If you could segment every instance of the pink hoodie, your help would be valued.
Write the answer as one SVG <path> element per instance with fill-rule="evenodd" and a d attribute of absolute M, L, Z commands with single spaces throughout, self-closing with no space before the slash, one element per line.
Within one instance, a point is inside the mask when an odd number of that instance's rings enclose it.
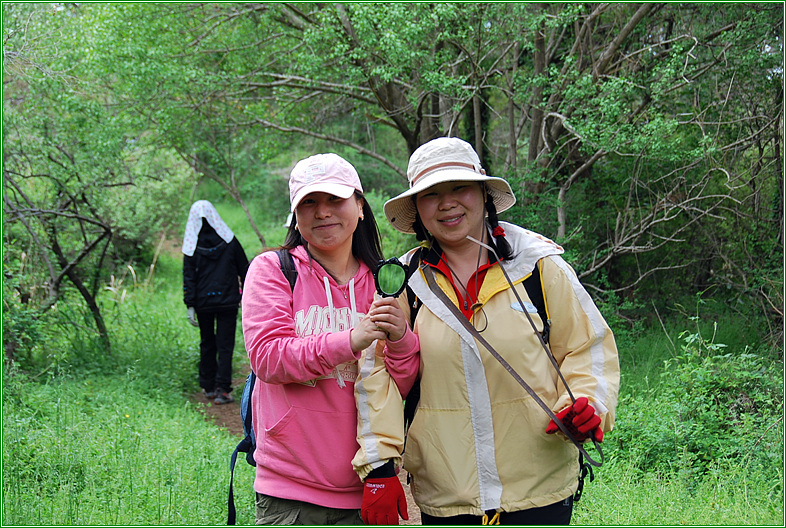
<path fill-rule="evenodd" d="M 356 399 L 354 387 L 358 374 L 358 362 L 363 352 L 353 353 L 350 346 L 350 331 L 366 313 L 374 297 L 375 287 L 371 270 L 363 263 L 348 285 L 338 285 L 319 263 L 310 259 L 302 246 L 291 251 L 299 275 L 293 292 L 281 271 L 276 252 L 265 252 L 253 260 L 247 273 L 242 302 L 242 318 L 245 343 L 252 367 L 258 378 L 252 398 L 254 428 L 257 442 L 255 457 L 257 467 L 254 487 L 257 492 L 280 498 L 298 500 L 333 508 L 360 508 L 363 494 L 362 483 L 351 463 L 357 452 L 364 449 L 363 459 L 376 468 L 386 461 L 375 459 L 375 448 L 360 447 L 356 435 L 365 416 L 374 421 L 374 412 L 362 398 Z M 416 335 L 408 330 L 404 337 L 388 346 L 395 355 L 412 356 L 419 347 Z"/>

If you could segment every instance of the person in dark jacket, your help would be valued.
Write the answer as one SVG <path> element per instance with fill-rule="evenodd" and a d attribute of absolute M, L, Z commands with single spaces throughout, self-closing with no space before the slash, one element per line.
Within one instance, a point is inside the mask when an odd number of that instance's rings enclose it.
<path fill-rule="evenodd" d="M 184 297 L 190 324 L 199 327 L 201 336 L 200 349 L 199 382 L 207 398 L 214 399 L 215 404 L 225 404 L 235 401 L 231 394 L 232 365 L 238 309 L 241 300 L 242 288 L 248 267 L 248 260 L 240 243 L 209 201 L 199 200 L 192 205 L 186 227 L 182 251 L 184 255 L 183 271 Z"/>

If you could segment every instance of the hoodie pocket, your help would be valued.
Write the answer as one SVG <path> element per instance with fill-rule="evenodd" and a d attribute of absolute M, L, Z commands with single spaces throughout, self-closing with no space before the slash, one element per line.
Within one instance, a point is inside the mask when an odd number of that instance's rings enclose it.
<path fill-rule="evenodd" d="M 300 481 L 322 489 L 345 489 L 360 488 L 361 483 L 353 469 L 351 461 L 358 449 L 356 437 L 357 419 L 357 412 L 326 412 L 296 407 L 291 407 L 283 417 L 272 427 L 265 431 L 265 437 L 262 445 L 262 463 L 270 469 L 288 478 Z"/>

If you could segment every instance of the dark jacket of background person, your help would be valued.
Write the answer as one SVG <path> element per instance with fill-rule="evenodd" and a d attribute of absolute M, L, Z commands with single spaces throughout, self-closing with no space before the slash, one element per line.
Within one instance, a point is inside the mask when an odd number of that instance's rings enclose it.
<path fill-rule="evenodd" d="M 197 312 L 214 312 L 237 308 L 241 300 L 241 286 L 245 278 L 248 267 L 248 260 L 242 247 L 235 236 L 229 243 L 224 241 L 203 217 L 196 249 L 193 256 L 184 255 L 183 277 L 184 283 L 184 301 L 187 306 L 195 308 Z"/>

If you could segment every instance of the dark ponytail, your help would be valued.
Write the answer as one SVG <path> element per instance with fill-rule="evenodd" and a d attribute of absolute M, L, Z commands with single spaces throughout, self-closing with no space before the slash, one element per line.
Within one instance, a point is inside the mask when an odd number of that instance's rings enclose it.
<path fill-rule="evenodd" d="M 416 238 L 419 242 L 430 241 L 430 238 L 426 229 L 416 209 L 415 218 L 413 223 L 412 228 L 415 234 Z"/>
<path fill-rule="evenodd" d="M 509 260 L 513 258 L 513 249 L 504 237 L 504 233 L 494 237 L 494 242 L 498 256 L 504 260 Z M 494 204 L 491 195 L 487 191 L 485 207 L 488 215 L 488 221 L 493 233 L 499 226 L 499 222 L 496 208 Z"/>

